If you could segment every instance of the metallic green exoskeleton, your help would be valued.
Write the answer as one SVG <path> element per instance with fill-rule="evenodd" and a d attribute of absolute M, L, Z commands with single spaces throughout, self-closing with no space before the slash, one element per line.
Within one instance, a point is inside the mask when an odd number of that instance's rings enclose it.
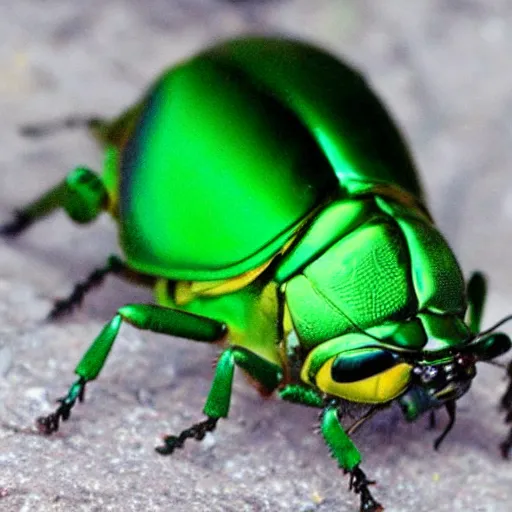
<path fill-rule="evenodd" d="M 451 419 L 437 446 L 455 421 L 455 401 L 467 391 L 474 376 L 476 362 L 491 359 L 507 351 L 512 344 L 506 334 L 479 331 L 486 285 L 480 273 L 466 284 L 455 257 L 428 212 L 411 157 L 394 123 L 360 74 L 329 55 L 306 44 L 278 39 L 250 38 L 220 44 L 164 72 L 137 103 L 113 121 L 90 120 L 88 124 L 105 148 L 105 167 L 100 176 L 85 168 L 77 168 L 60 184 L 19 212 L 14 220 L 2 228 L 3 234 L 17 234 L 36 220 L 62 206 L 75 222 L 89 222 L 106 210 L 116 219 L 124 258 L 113 257 L 53 308 L 52 317 L 68 310 L 109 271 L 154 286 L 157 305 L 124 305 L 100 333 L 76 368 L 78 378 L 53 414 L 38 421 L 45 433 L 55 432 L 84 392 L 85 385 L 99 375 L 123 320 L 142 329 L 223 345 L 204 412 L 207 418 L 175 436 L 168 436 L 158 452 L 169 455 L 189 438 L 202 439 L 229 411 L 232 379 L 236 365 L 247 372 L 263 394 L 277 391 L 281 398 L 321 409 L 320 430 L 337 465 L 350 474 L 352 489 L 361 496 L 361 510 L 381 510 L 368 489 L 370 482 L 360 468 L 361 455 L 348 435 L 376 412 L 398 401 L 408 421 L 444 405 Z M 342 424 L 342 404 L 348 401 L 366 405 L 365 414 L 346 430 Z"/>

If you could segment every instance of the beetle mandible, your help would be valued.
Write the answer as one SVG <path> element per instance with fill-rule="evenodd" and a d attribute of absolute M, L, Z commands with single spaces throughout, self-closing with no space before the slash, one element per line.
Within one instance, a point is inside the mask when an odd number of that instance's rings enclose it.
<path fill-rule="evenodd" d="M 507 335 L 479 329 L 486 292 L 484 276 L 476 272 L 466 285 L 455 256 L 432 221 L 408 148 L 384 107 L 358 72 L 317 48 L 298 41 L 254 37 L 221 43 L 162 73 L 137 103 L 114 120 L 90 119 L 86 123 L 105 147 L 105 165 L 101 176 L 82 166 L 71 171 L 64 181 L 16 213 L 12 221 L 1 228 L 3 235 L 15 235 L 60 207 L 76 222 L 87 223 L 106 211 L 117 221 L 123 257 L 113 256 L 53 308 L 50 318 L 67 312 L 109 273 L 152 285 L 157 304 L 131 304 L 121 307 L 91 345 L 75 369 L 78 378 L 53 414 L 37 419 L 40 430 L 48 434 L 57 431 L 61 420 L 67 420 L 76 401 L 82 400 L 86 384 L 98 377 L 123 321 L 143 329 L 209 343 L 224 343 L 204 410 L 206 418 L 175 436 L 167 436 L 157 452 L 169 455 L 189 438 L 202 439 L 229 411 L 232 380 L 236 366 L 247 372 L 262 393 L 276 392 L 284 399 L 321 409 L 319 429 L 337 465 L 350 475 L 350 488 L 361 497 L 361 511 L 382 510 L 368 488 L 371 483 L 360 467 L 361 457 L 349 434 L 375 413 L 398 401 L 407 420 L 445 406 L 451 421 L 435 443 L 436 448 L 454 423 L 456 400 L 469 389 L 478 361 L 491 360 L 511 348 Z M 366 404 L 366 413 L 347 429 L 341 425 L 344 402 Z M 51 130 L 51 124 L 25 130 L 34 136 Z M 502 401 L 511 414 L 511 392 Z M 511 439 L 501 445 L 505 455 L 510 447 Z"/>

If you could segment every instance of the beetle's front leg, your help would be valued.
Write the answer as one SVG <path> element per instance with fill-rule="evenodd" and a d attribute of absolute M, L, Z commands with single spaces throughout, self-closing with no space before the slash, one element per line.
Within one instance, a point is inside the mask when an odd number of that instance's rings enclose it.
<path fill-rule="evenodd" d="M 157 452 L 163 455 L 170 455 L 178 448 L 182 447 L 187 439 L 202 440 L 207 432 L 214 430 L 219 419 L 228 417 L 235 365 L 243 369 L 269 392 L 275 390 L 282 377 L 282 372 L 280 367 L 263 359 L 250 351 L 241 347 L 231 346 L 222 353 L 217 362 L 214 379 L 203 412 L 207 416 L 206 420 L 195 424 L 184 430 L 178 436 L 172 435 L 163 437 L 164 445 L 156 448 Z"/>
<path fill-rule="evenodd" d="M 323 410 L 321 421 L 321 432 L 334 458 L 338 461 L 339 467 L 350 474 L 349 489 L 360 495 L 361 499 L 361 511 L 368 512 L 378 512 L 384 509 L 374 498 L 367 487 L 375 483 L 369 480 L 359 466 L 361 458 L 359 452 L 339 422 L 336 402 L 334 401 Z M 320 394 L 315 390 L 299 385 L 288 385 L 279 392 L 280 397 L 285 400 L 311 407 L 323 407 L 325 403 Z"/>
<path fill-rule="evenodd" d="M 39 429 L 42 433 L 51 434 L 58 431 L 60 420 L 66 421 L 69 417 L 77 399 L 82 402 L 86 383 L 95 379 L 99 374 L 104 365 L 119 331 L 121 324 L 125 321 L 140 329 L 187 338 L 196 341 L 212 343 L 219 341 L 225 336 L 227 329 L 223 323 L 204 317 L 154 305 L 132 304 L 121 307 L 111 321 L 107 323 L 85 354 L 74 371 L 80 377 L 70 388 L 67 395 L 59 400 L 60 405 L 55 412 L 47 416 L 38 418 L 37 423 Z"/>
<path fill-rule="evenodd" d="M 360 512 L 380 512 L 384 508 L 374 499 L 369 490 L 369 486 L 376 482 L 368 480 L 364 472 L 360 469 L 361 456 L 357 448 L 354 444 L 341 425 L 338 416 L 338 405 L 336 401 L 332 401 L 324 410 L 321 417 L 321 432 L 333 458 L 338 462 L 338 466 L 346 472 L 350 474 L 350 480 L 349 489 L 360 495 L 361 500 L 360 507 Z"/>

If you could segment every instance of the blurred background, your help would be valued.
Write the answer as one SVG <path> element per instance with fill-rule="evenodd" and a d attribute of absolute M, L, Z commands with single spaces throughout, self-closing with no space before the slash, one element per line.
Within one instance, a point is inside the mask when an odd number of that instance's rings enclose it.
<path fill-rule="evenodd" d="M 486 270 L 491 284 L 484 325 L 490 325 L 512 310 L 512 275 L 509 252 L 512 247 L 512 62 L 512 5 L 505 0 L 389 0 L 385 2 L 336 0 L 227 1 L 215 0 L 92 0 L 85 2 L 19 0 L 0 7 L 0 223 L 8 220 L 10 212 L 62 178 L 69 169 L 81 163 L 99 170 L 102 154 L 83 130 L 72 130 L 34 141 L 19 136 L 19 126 L 74 114 L 112 116 L 134 101 L 152 79 L 166 67 L 216 41 L 247 33 L 287 34 L 316 43 L 358 67 L 387 104 L 412 147 L 435 218 L 468 275 L 474 269 Z M 201 444 L 193 443 L 169 460 L 153 453 L 160 433 L 174 433 L 200 419 L 203 402 L 210 386 L 215 350 L 125 327 L 99 380 L 88 387 L 87 404 L 77 407 L 71 420 L 50 440 L 33 435 L 33 417 L 50 410 L 72 381 L 74 365 L 99 329 L 122 304 L 151 298 L 147 294 L 112 279 L 86 299 L 83 307 L 64 321 L 50 325 L 41 322 L 53 302 L 116 249 L 115 227 L 106 217 L 87 229 L 77 228 L 60 212 L 16 241 L 0 241 L 0 510 L 13 511 L 132 511 L 357 511 L 358 500 L 346 491 L 347 482 L 328 455 L 322 440 L 314 434 L 317 413 L 297 406 L 260 399 L 242 379 L 237 379 L 230 418 Z M 505 384 L 502 372 L 486 366 L 460 406 L 458 423 L 438 454 L 431 449 L 436 432 L 427 431 L 425 420 L 407 426 L 395 409 L 373 420 L 356 435 L 367 473 L 379 481 L 374 493 L 389 510 L 509 511 L 512 506 L 512 466 L 500 459 L 497 444 L 507 432 L 496 404 Z"/>

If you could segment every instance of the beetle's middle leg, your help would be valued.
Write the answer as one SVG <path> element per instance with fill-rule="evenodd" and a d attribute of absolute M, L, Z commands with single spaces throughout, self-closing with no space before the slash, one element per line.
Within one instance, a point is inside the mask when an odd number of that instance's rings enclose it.
<path fill-rule="evenodd" d="M 70 388 L 66 396 L 58 400 L 60 404 L 55 412 L 47 416 L 38 418 L 37 423 L 39 430 L 47 435 L 58 431 L 60 421 L 68 419 L 77 400 L 83 400 L 86 383 L 96 379 L 104 365 L 123 321 L 127 322 L 140 329 L 182 337 L 201 342 L 214 343 L 223 339 L 227 332 L 226 324 L 201 316 L 155 305 L 137 304 L 131 304 L 120 308 L 115 316 L 104 327 L 82 358 L 75 370 L 79 378 Z"/>
<path fill-rule="evenodd" d="M 178 435 L 170 435 L 163 438 L 164 444 L 156 448 L 157 452 L 163 455 L 170 455 L 178 448 L 182 448 L 187 439 L 202 440 L 207 432 L 214 430 L 219 419 L 227 417 L 229 412 L 233 378 L 235 366 L 239 366 L 270 392 L 276 389 L 282 377 L 282 372 L 280 367 L 264 359 L 247 349 L 236 346 L 231 346 L 222 353 L 217 362 L 214 379 L 206 402 L 203 411 L 207 419 L 184 430 Z"/>

